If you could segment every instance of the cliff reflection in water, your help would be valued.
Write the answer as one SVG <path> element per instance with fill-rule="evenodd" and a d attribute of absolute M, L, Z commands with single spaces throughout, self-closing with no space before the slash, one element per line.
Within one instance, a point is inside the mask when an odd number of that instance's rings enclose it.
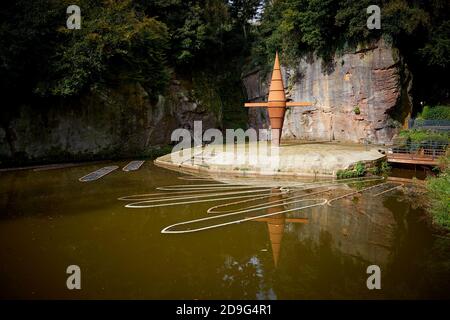
<path fill-rule="evenodd" d="M 260 298 L 269 298 L 294 299 L 299 296 L 303 298 L 369 298 L 408 297 L 421 298 L 424 292 L 434 297 L 447 297 L 450 289 L 449 267 L 450 255 L 448 251 L 450 240 L 434 238 L 423 224 L 423 212 L 419 205 L 413 203 L 399 190 L 379 198 L 368 194 L 359 194 L 334 202 L 332 206 L 321 206 L 286 214 L 279 214 L 254 220 L 266 224 L 266 239 L 269 243 L 270 251 L 270 263 L 262 253 L 257 253 L 240 263 L 228 256 L 223 266 L 234 276 L 229 275 L 225 278 L 228 282 L 228 287 L 235 287 L 247 292 L 242 283 L 251 282 L 246 272 L 245 282 L 242 277 L 245 269 L 252 269 L 254 288 L 260 288 L 253 294 Z M 369 291 L 366 286 L 367 267 L 374 264 L 380 266 L 382 273 L 382 290 Z M 278 207 L 267 208 L 267 213 L 275 213 L 290 207 L 281 203 Z M 267 202 L 283 199 L 283 195 L 273 188 L 272 195 Z M 431 252 L 426 249 L 428 245 L 433 246 Z M 427 275 L 420 278 L 416 275 Z"/>
<path fill-rule="evenodd" d="M 174 223 L 205 217 L 208 207 L 225 203 L 221 201 L 142 209 L 128 209 L 117 199 L 125 195 L 151 193 L 159 186 L 211 183 L 217 182 L 179 180 L 180 174 L 148 165 L 133 173 L 117 171 L 93 183 L 80 183 L 77 178 L 96 169 L 98 165 L 35 172 L 29 171 L 0 173 L 0 288 L 0 298 L 64 298 L 228 299 L 389 298 L 444 298 L 450 296 L 450 245 L 448 239 L 438 235 L 428 226 L 424 209 L 419 205 L 424 202 L 415 194 L 407 195 L 407 187 L 377 197 L 365 192 L 332 202 L 331 206 L 323 205 L 282 214 L 278 212 L 311 203 L 292 204 L 278 189 L 272 189 L 269 197 L 238 204 L 241 208 L 259 205 L 267 208 L 238 214 L 235 219 L 267 214 L 273 215 L 238 224 L 187 234 L 160 234 L 163 227 Z M 66 267 L 77 263 L 81 268 L 83 290 L 69 291 L 66 287 Z M 367 290 L 367 267 L 373 263 L 381 266 L 381 290 Z M 303 198 L 331 198 L 358 190 L 354 185 L 341 185 L 328 192 Z M 269 183 L 249 179 L 247 183 L 262 186 Z M 232 206 L 222 210 L 237 209 Z M 246 183 L 232 179 L 234 183 Z"/>
<path fill-rule="evenodd" d="M 396 223 L 394 216 L 389 209 L 380 204 L 380 199 L 369 196 L 358 195 L 342 199 L 330 206 L 320 206 L 302 210 L 297 212 L 282 214 L 275 213 L 294 207 L 290 205 L 283 205 L 283 194 L 277 189 L 272 189 L 268 203 L 279 202 L 281 204 L 266 209 L 267 213 L 273 215 L 253 220 L 266 223 L 275 267 L 278 265 L 284 233 L 294 234 L 300 242 L 310 242 L 314 244 L 319 244 L 325 241 L 330 244 L 330 249 L 362 261 L 369 261 L 380 266 L 385 265 L 392 250 L 392 244 Z"/>

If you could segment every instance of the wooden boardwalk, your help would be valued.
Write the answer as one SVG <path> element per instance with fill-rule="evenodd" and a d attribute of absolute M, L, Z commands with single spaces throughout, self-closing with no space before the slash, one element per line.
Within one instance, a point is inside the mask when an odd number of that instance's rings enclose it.
<path fill-rule="evenodd" d="M 388 154 L 387 157 L 388 162 L 393 163 L 413 164 L 424 165 L 431 165 L 433 166 L 438 164 L 438 160 L 436 157 L 424 155 L 407 154 L 403 153 L 391 153 L 393 154 Z"/>
<path fill-rule="evenodd" d="M 442 141 L 431 141 L 415 142 L 398 140 L 392 147 L 387 150 L 387 158 L 388 162 L 393 163 L 424 165 L 435 166 L 439 164 L 439 157 L 445 156 L 448 146 L 448 142 Z"/>

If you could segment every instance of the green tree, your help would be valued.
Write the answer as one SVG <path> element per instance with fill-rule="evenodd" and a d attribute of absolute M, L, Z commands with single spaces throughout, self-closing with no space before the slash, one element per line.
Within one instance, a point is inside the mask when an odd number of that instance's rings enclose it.
<path fill-rule="evenodd" d="M 325 59 L 325 63 L 331 60 L 336 52 L 341 53 L 352 50 L 358 45 L 372 42 L 382 37 L 400 50 L 401 55 L 414 75 L 414 86 L 412 90 L 416 103 L 423 101 L 430 104 L 447 103 L 450 96 L 450 90 L 446 84 L 449 70 L 450 42 L 450 2 L 446 0 L 421 1 L 417 0 L 363 0 L 359 1 L 345 0 L 279 0 L 275 1 L 265 1 L 264 9 L 259 26 L 256 31 L 256 40 L 253 47 L 254 60 L 251 66 L 259 65 L 265 68 L 271 64 L 275 50 L 281 51 L 284 63 L 295 64 L 300 58 L 312 53 Z M 368 15 L 366 10 L 372 3 L 381 7 L 381 30 L 369 30 L 366 25 Z"/>
<path fill-rule="evenodd" d="M 80 5 L 83 9 L 82 14 L 82 28 L 78 30 L 69 30 L 63 26 L 58 29 L 59 44 L 51 61 L 49 78 L 39 82 L 37 92 L 46 95 L 68 96 L 77 94 L 87 87 L 104 82 L 130 81 L 139 81 L 147 87 L 153 96 L 162 91 L 168 78 L 168 74 L 165 63 L 168 36 L 166 26 L 155 19 L 139 15 L 132 6 L 131 1 L 107 2 L 100 6 L 92 5 L 90 1 L 81 1 Z"/>

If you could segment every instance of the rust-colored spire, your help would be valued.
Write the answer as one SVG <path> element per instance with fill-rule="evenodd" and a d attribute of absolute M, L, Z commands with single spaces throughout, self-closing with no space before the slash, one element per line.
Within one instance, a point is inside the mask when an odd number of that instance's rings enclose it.
<path fill-rule="evenodd" d="M 275 58 L 274 65 L 272 73 L 271 82 L 269 90 L 269 96 L 268 98 L 269 102 L 272 101 L 286 101 L 285 93 L 284 91 L 284 87 L 281 70 L 280 67 L 278 55 L 277 51 Z"/>
<path fill-rule="evenodd" d="M 271 190 L 271 194 L 268 200 L 268 204 L 272 204 L 268 209 L 267 207 L 267 212 L 270 216 L 263 218 L 258 218 L 253 221 L 265 222 L 267 223 L 274 264 L 277 268 L 280 255 L 281 244 L 283 236 L 285 225 L 286 222 L 293 223 L 307 223 L 309 219 L 301 218 L 286 218 L 284 213 L 277 214 L 277 212 L 281 212 L 286 209 L 284 204 L 282 195 L 278 189 L 274 188 Z M 272 205 L 275 203 L 279 203 L 279 205 Z"/>
<path fill-rule="evenodd" d="M 286 102 L 286 98 L 280 65 L 279 61 L 278 52 L 276 52 L 270 87 L 269 88 L 268 102 L 246 103 L 245 107 L 268 107 L 269 116 L 272 134 L 272 144 L 278 146 L 280 142 L 282 129 L 284 120 L 285 110 L 287 106 L 307 106 L 311 105 L 310 103 L 300 102 Z"/>
<path fill-rule="evenodd" d="M 269 109 L 268 110 L 271 125 L 272 133 L 272 140 L 275 145 L 279 145 L 281 137 L 281 133 L 283 125 L 286 106 L 286 99 L 281 71 L 277 51 L 275 58 L 268 98 Z"/>
<path fill-rule="evenodd" d="M 276 51 L 276 53 L 274 63 L 274 69 L 280 70 L 280 66 L 279 59 L 278 51 Z"/>
<path fill-rule="evenodd" d="M 285 224 L 285 217 L 282 213 L 274 216 L 267 219 L 267 223 L 269 235 L 270 240 L 272 249 L 272 253 L 275 267 L 277 267 L 280 255 L 281 243 L 283 236 Z"/>

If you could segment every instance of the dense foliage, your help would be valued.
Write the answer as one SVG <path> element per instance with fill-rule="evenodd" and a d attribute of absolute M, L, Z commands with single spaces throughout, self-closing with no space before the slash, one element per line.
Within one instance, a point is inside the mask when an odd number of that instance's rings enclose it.
<path fill-rule="evenodd" d="M 277 1 L 267 1 L 259 32 L 261 36 L 259 46 L 260 53 L 269 53 L 270 58 L 275 50 L 280 50 L 289 58 L 295 59 L 306 53 L 315 52 L 324 57 L 334 52 L 358 45 L 359 43 L 377 39 L 382 35 L 388 36 L 395 44 L 402 45 L 407 41 L 414 40 L 418 53 L 428 65 L 435 65 L 447 67 L 449 63 L 450 44 L 448 39 L 449 29 L 449 2 L 444 0 L 424 1 L 392 0 L 387 1 L 379 0 L 364 0 L 360 1 L 346 0 L 279 0 Z M 369 30 L 365 24 L 368 17 L 366 10 L 369 5 L 377 5 L 381 8 L 382 30 Z"/>
<path fill-rule="evenodd" d="M 256 31 L 258 35 L 254 50 L 254 65 L 270 65 L 276 50 L 282 52 L 284 62 L 293 63 L 306 54 L 314 53 L 322 57 L 326 63 L 331 62 L 334 55 L 350 50 L 363 43 L 369 43 L 382 37 L 400 50 L 414 75 L 414 87 L 415 103 L 422 101 L 433 104 L 445 102 L 450 98 L 447 76 L 450 68 L 450 2 L 446 0 L 433 0 L 429 1 L 413 0 L 280 0 L 276 1 L 266 1 L 265 8 L 260 25 Z M 366 21 L 369 16 L 366 12 L 367 6 L 376 4 L 381 8 L 381 30 L 369 30 L 366 25 Z"/>
<path fill-rule="evenodd" d="M 436 177 L 432 177 L 427 180 L 427 187 L 429 196 L 431 200 L 431 205 L 430 209 L 433 218 L 433 222 L 439 225 L 450 229 L 450 152 L 448 149 L 447 155 L 441 158 L 440 165 L 441 170 L 440 174 Z"/>
<path fill-rule="evenodd" d="M 86 0 L 77 1 L 82 9 L 82 28 L 78 30 L 70 30 L 65 27 L 66 9 L 72 2 L 66 1 L 38 0 L 40 1 L 18 1 L 2 9 L 0 13 L 2 24 L 0 30 L 0 38 L 3 43 L 0 47 L 0 71 L 2 75 L 2 89 L 9 96 L 11 104 L 24 102 L 20 99 L 35 95 L 42 96 L 57 96 L 64 97 L 82 94 L 83 90 L 100 83 L 121 81 L 121 79 L 141 81 L 151 94 L 162 90 L 168 78 L 168 73 L 165 67 L 165 59 L 168 37 L 167 26 L 153 18 L 144 16 L 136 12 L 130 1 L 113 2 L 105 1 L 101 6 L 94 1 Z"/>
<path fill-rule="evenodd" d="M 409 142 L 425 142 L 429 141 L 442 142 L 448 142 L 450 137 L 449 136 L 449 132 L 446 131 L 438 132 L 432 130 L 414 129 L 408 130 L 403 130 L 399 133 L 399 137 Z"/>
<path fill-rule="evenodd" d="M 170 78 L 175 75 L 190 81 L 200 75 L 209 75 L 208 80 L 211 88 L 215 86 L 218 96 L 228 99 L 232 96 L 242 99 L 240 94 L 229 95 L 225 87 L 231 84 L 240 90 L 240 67 L 243 62 L 242 57 L 248 54 L 251 40 L 249 21 L 255 14 L 260 1 L 188 0 L 145 0 L 105 1 L 83 0 L 75 2 L 81 9 L 81 30 L 70 30 L 66 28 L 66 8 L 74 2 L 66 0 L 21 0 L 5 3 L 0 10 L 0 88 L 7 102 L 2 109 L 2 118 L 6 121 L 17 105 L 28 101 L 35 105 L 42 99 L 82 96 L 90 88 L 106 85 L 110 86 L 125 81 L 139 81 L 152 98 L 164 92 Z"/>
<path fill-rule="evenodd" d="M 450 106 L 436 106 L 432 107 L 428 106 L 425 106 L 422 111 L 418 116 L 417 118 L 419 119 L 430 120 L 449 120 L 450 122 Z"/>
<path fill-rule="evenodd" d="M 350 169 L 338 170 L 336 174 L 338 180 L 339 179 L 346 179 L 360 177 L 365 175 L 366 171 L 366 170 L 365 166 L 363 162 L 357 162 L 354 168 Z"/>
<path fill-rule="evenodd" d="M 383 159 L 383 161 L 377 163 L 373 166 L 368 167 L 362 162 L 357 162 L 353 168 L 338 170 L 336 174 L 337 179 L 348 179 L 360 177 L 364 176 L 368 174 L 373 175 L 384 175 L 388 173 L 391 169 L 391 168 L 387 161 Z"/>
<path fill-rule="evenodd" d="M 76 94 L 87 86 L 103 80 L 115 81 L 122 80 L 133 80 L 142 82 L 147 88 L 151 94 L 162 91 L 167 81 L 168 75 L 164 64 L 167 47 L 168 35 L 167 27 L 156 19 L 138 15 L 131 5 L 131 1 L 110 2 L 101 7 L 91 6 L 89 1 L 80 1 L 80 7 L 87 8 L 83 12 L 83 27 L 75 32 L 64 27 L 58 28 L 58 38 L 60 43 L 51 61 L 49 78 L 45 82 L 40 81 L 37 89 L 40 93 L 64 96 Z"/>
<path fill-rule="evenodd" d="M 89 88 L 125 81 L 140 81 L 152 97 L 164 92 L 170 77 L 184 78 L 191 82 L 202 76 L 220 101 L 213 104 L 219 105 L 225 115 L 232 114 L 240 119 L 243 96 L 240 81 L 243 70 L 270 65 L 276 50 L 281 50 L 283 63 L 293 63 L 305 54 L 315 53 L 329 61 L 335 54 L 349 50 L 362 43 L 367 43 L 383 37 L 400 49 L 414 75 L 414 103 L 423 101 L 432 105 L 447 102 L 450 88 L 446 85 L 450 62 L 450 23 L 449 2 L 445 0 L 275 0 L 144 0 L 104 1 L 84 0 L 76 1 L 82 11 L 82 29 L 69 31 L 65 26 L 67 6 L 73 2 L 66 0 L 20 0 L 4 2 L 0 11 L 0 86 L 5 103 L 2 109 L 2 120 L 20 104 L 27 100 L 36 105 L 41 98 L 82 96 Z M 381 30 L 369 30 L 366 26 L 367 17 L 366 8 L 374 3 L 381 7 Z"/>

